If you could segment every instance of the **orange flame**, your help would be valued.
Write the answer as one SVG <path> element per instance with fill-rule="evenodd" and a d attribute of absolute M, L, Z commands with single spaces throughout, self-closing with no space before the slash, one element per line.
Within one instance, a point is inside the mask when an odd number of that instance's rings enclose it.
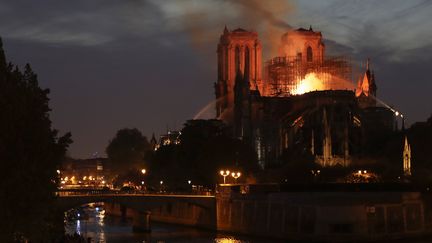
<path fill-rule="evenodd" d="M 294 90 L 290 93 L 294 95 L 299 95 L 314 91 L 327 90 L 353 90 L 354 88 L 351 82 L 338 77 L 332 75 L 328 73 L 318 73 L 313 72 L 306 74 L 305 78 L 299 81 L 297 85 Z"/>
<path fill-rule="evenodd" d="M 292 94 L 297 95 L 298 95 L 318 90 L 324 90 L 325 88 L 324 81 L 320 79 L 318 75 L 315 73 L 308 73 L 305 77 L 305 78 L 300 81 L 299 82 L 295 90 L 293 90 Z"/>

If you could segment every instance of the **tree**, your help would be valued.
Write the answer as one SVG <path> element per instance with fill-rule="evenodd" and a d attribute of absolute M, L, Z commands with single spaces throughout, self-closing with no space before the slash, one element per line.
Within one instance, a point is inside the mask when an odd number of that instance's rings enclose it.
<path fill-rule="evenodd" d="M 253 148 L 247 143 L 231 137 L 229 132 L 229 128 L 221 120 L 188 120 L 181 131 L 180 144 L 163 146 L 153 153 L 150 163 L 149 180 L 156 184 L 160 180 L 164 180 L 164 184 L 173 189 L 184 187 L 189 187 L 186 182 L 190 180 L 195 184 L 203 185 L 211 188 L 221 179 L 218 173 L 220 169 L 240 170 L 243 175 L 241 180 L 244 180 L 247 174 L 258 170 L 256 154 Z"/>
<path fill-rule="evenodd" d="M 134 169 L 139 170 L 144 167 L 144 159 L 145 153 L 150 150 L 150 145 L 146 137 L 142 135 L 138 129 L 134 128 L 132 129 L 126 128 L 118 131 L 113 139 L 109 143 L 106 149 L 107 154 L 109 159 L 109 166 L 113 173 L 118 175 L 124 173 L 129 170 Z"/>
<path fill-rule="evenodd" d="M 6 62 L 1 40 L 0 41 L 0 167 L 0 217 L 3 222 L 0 227 L 0 242 L 10 242 L 19 239 L 29 239 L 34 242 L 41 242 L 52 237 L 52 233 L 57 229 L 63 234 L 62 217 L 59 222 L 53 206 L 58 180 L 58 175 L 56 171 L 59 167 L 68 146 L 71 142 L 70 133 L 60 137 L 58 135 L 58 131 L 51 127 L 48 89 L 39 88 L 37 76 L 32 70 L 28 63 L 25 67 L 24 73 L 20 71 L 18 67 Z"/>

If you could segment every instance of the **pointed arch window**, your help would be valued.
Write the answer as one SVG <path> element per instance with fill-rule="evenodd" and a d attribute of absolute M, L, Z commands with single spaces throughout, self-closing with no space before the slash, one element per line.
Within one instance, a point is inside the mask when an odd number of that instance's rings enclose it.
<path fill-rule="evenodd" d="M 240 49 L 237 45 L 235 49 L 235 67 L 236 73 L 240 68 Z"/>
<path fill-rule="evenodd" d="M 250 54 L 249 47 L 246 46 L 245 51 L 245 56 L 244 71 L 246 77 L 246 74 L 249 75 L 250 69 Z"/>
<path fill-rule="evenodd" d="M 313 60 L 313 54 L 312 49 L 309 45 L 307 48 L 307 62 L 312 62 Z"/>

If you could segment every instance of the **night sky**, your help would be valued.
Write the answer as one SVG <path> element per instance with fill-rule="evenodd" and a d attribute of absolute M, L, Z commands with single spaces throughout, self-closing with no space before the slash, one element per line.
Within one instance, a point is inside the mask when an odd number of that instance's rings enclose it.
<path fill-rule="evenodd" d="M 312 27 L 324 34 L 327 55 L 346 55 L 351 57 L 357 71 L 361 62 L 370 56 L 378 87 L 378 97 L 404 114 L 409 124 L 425 120 L 432 112 L 432 81 L 430 73 L 432 66 L 432 1 L 399 0 L 385 1 L 357 1 L 353 0 L 303 1 L 218 0 L 214 1 L 192 0 L 167 1 L 149 0 L 81 0 L 69 1 L 47 0 L 28 1 L 14 0 L 0 2 L 0 32 L 8 59 L 21 66 L 29 62 L 38 75 L 41 86 L 50 89 L 53 126 L 62 133 L 71 131 L 74 142 L 70 149 L 70 155 L 79 158 L 87 158 L 97 151 L 102 156 L 108 143 L 118 129 L 137 127 L 149 138 L 153 132 L 157 135 L 163 133 L 168 129 L 180 129 L 185 120 L 192 118 L 205 107 L 202 118 L 207 118 L 213 111 L 210 103 L 214 99 L 213 84 L 216 80 L 216 46 L 225 24 L 231 29 L 240 27 L 257 31 L 264 45 L 263 55 L 266 60 L 273 55 L 279 35 L 290 27 Z"/>

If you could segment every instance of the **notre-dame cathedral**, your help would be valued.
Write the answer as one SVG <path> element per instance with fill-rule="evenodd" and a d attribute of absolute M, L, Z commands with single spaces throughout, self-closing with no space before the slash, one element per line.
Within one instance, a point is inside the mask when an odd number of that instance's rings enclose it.
<path fill-rule="evenodd" d="M 353 163 L 355 157 L 362 155 L 364 145 L 379 131 L 391 131 L 396 129 L 394 110 L 376 103 L 377 87 L 374 74 L 370 67 L 369 60 L 357 82 L 353 82 L 350 60 L 344 56 L 332 57 L 325 55 L 325 46 L 321 32 L 314 31 L 313 28 L 290 30 L 281 36 L 278 56 L 266 61 L 262 60 L 262 46 L 257 33 L 239 28 L 231 31 L 225 26 L 217 47 L 218 65 L 218 77 L 215 87 L 217 118 L 222 120 L 232 128 L 234 136 L 251 144 L 256 150 L 260 165 L 264 168 L 274 163 L 279 163 L 279 158 L 283 152 L 294 146 L 300 147 L 315 157 L 315 162 L 323 166 L 332 166 L 336 165 L 347 166 Z"/>

